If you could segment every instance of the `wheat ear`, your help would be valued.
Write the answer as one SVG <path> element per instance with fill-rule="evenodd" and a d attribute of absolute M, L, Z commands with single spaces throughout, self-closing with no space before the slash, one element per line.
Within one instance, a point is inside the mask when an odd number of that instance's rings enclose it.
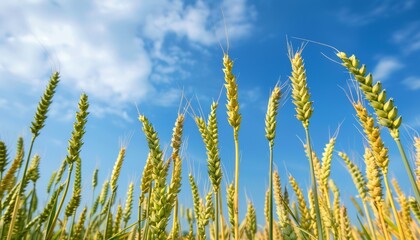
<path fill-rule="evenodd" d="M 402 117 L 398 115 L 397 107 L 394 106 L 394 102 L 392 98 L 388 99 L 387 100 L 386 91 L 382 89 L 382 84 L 378 81 L 374 84 L 372 74 L 367 74 L 365 65 L 360 66 L 359 60 L 353 55 L 347 58 L 347 54 L 343 52 L 338 52 L 337 55 L 342 61 L 342 65 L 348 69 L 359 83 L 359 87 L 363 92 L 366 98 L 375 111 L 379 124 L 388 128 L 392 137 L 396 143 L 402 159 L 413 190 L 417 201 L 420 202 L 420 191 L 416 183 L 415 177 L 412 170 L 406 154 L 400 140 L 399 128 L 402 122 Z"/>
<path fill-rule="evenodd" d="M 257 232 L 257 224 L 256 211 L 252 203 L 253 202 L 248 202 L 248 206 L 246 216 L 246 224 L 245 231 L 246 235 L 249 240 L 255 239 L 255 236 Z"/>
<path fill-rule="evenodd" d="M 390 239 L 389 233 L 387 229 L 387 225 L 384 218 L 384 206 L 383 199 L 382 186 L 381 179 L 382 179 L 380 170 L 375 161 L 375 157 L 369 148 L 365 148 L 364 161 L 365 159 L 366 167 L 367 188 L 370 196 L 371 201 L 375 207 L 377 211 L 382 229 L 385 237 L 385 239 Z"/>
<path fill-rule="evenodd" d="M 143 125 L 143 132 L 145 133 L 151 156 L 151 162 L 153 166 L 152 173 L 152 177 L 155 184 L 149 199 L 152 199 L 149 219 L 150 223 L 151 237 L 159 239 L 166 237 L 166 227 L 172 210 L 173 202 L 168 202 L 167 196 L 165 194 L 167 191 L 166 180 L 168 173 L 168 169 L 169 165 L 164 163 L 163 158 L 163 153 L 160 148 L 159 138 L 153 126 L 145 116 L 140 115 L 139 119 Z"/>
<path fill-rule="evenodd" d="M 369 145 L 371 148 L 375 157 L 377 165 L 381 168 L 385 176 L 388 171 L 389 158 L 388 157 L 388 150 L 385 146 L 380 135 L 380 130 L 374 123 L 374 119 L 368 114 L 367 110 L 360 101 L 356 103 L 352 103 L 357 113 L 357 116 L 362 126 L 368 141 Z"/>
<path fill-rule="evenodd" d="M 293 176 L 289 175 L 289 181 L 297 197 L 298 202 L 299 206 L 300 218 L 300 225 L 302 229 L 307 231 L 310 230 L 311 218 L 311 217 L 305 198 L 301 189 Z"/>
<path fill-rule="evenodd" d="M 123 219 L 124 224 L 124 228 L 126 227 L 129 220 L 130 220 L 131 216 L 132 209 L 133 199 L 134 183 L 132 181 L 129 185 L 129 188 L 126 195 L 127 196 L 124 208 Z"/>
<path fill-rule="evenodd" d="M 86 217 L 87 209 L 85 206 L 80 214 L 79 219 L 77 225 L 76 225 L 72 235 L 70 239 L 72 240 L 81 239 L 82 239 L 82 234 L 84 230 L 84 228 Z"/>
<path fill-rule="evenodd" d="M 174 208 L 173 221 L 173 226 L 170 235 L 173 238 L 178 236 L 179 229 L 178 228 L 178 199 L 177 195 L 180 189 L 181 175 L 181 167 L 176 168 L 175 164 L 181 165 L 181 159 L 179 156 L 179 154 L 182 142 L 182 136 L 184 124 L 185 116 L 182 114 L 178 114 L 173 130 L 171 142 L 172 151 L 172 155 L 171 157 L 174 162 L 174 167 L 173 167 L 171 184 L 169 192 L 173 194 L 173 200 L 168 200 L 169 202 L 173 201 Z"/>
<path fill-rule="evenodd" d="M 376 235 L 371 218 L 370 212 L 369 211 L 367 205 L 368 200 L 367 195 L 368 190 L 366 186 L 367 186 L 367 182 L 363 175 L 358 166 L 351 162 L 349 158 L 346 154 L 342 152 L 338 152 L 338 154 L 344 161 L 347 166 L 347 168 L 351 175 L 354 183 L 359 193 L 360 198 L 361 198 L 365 213 L 367 217 L 369 227 L 371 234 L 372 238 L 376 240 Z"/>
<path fill-rule="evenodd" d="M 44 127 L 50 105 L 51 105 L 54 94 L 59 81 L 59 76 L 58 72 L 54 72 L 51 77 L 46 89 L 38 105 L 37 110 L 35 114 L 34 120 L 30 128 L 33 135 L 31 142 L 22 177 L 22 183 L 26 181 L 26 174 L 33 147 L 35 140 L 40 133 L 40 130 Z M 17 198 L 14 208 L 12 216 L 12 221 L 9 227 L 8 235 L 7 236 L 7 240 L 9 240 L 12 238 L 15 219 L 19 209 L 20 197 L 24 190 L 23 187 L 23 183 L 19 187 Z"/>
<path fill-rule="evenodd" d="M 265 119 L 265 127 L 266 137 L 269 142 L 269 149 L 270 153 L 269 160 L 269 215 L 269 239 L 272 240 L 273 238 L 273 153 L 274 141 L 276 133 L 276 123 L 277 125 L 276 117 L 278 113 L 279 101 L 281 96 L 280 87 L 276 86 L 273 90 L 270 97 L 268 102 L 267 111 Z"/>
<path fill-rule="evenodd" d="M 0 182 L 2 179 L 3 173 L 7 164 L 8 164 L 8 156 L 6 144 L 2 141 L 0 141 Z"/>
<path fill-rule="evenodd" d="M 405 237 L 409 239 L 414 239 L 412 230 L 411 230 L 410 226 L 413 221 L 411 215 L 410 211 L 410 207 L 408 199 L 404 194 L 401 189 L 396 179 L 394 177 L 391 181 L 394 188 L 397 194 L 397 200 L 401 208 L 400 212 L 402 229 L 404 232 Z"/>
<path fill-rule="evenodd" d="M 66 197 L 70 183 L 73 166 L 73 163 L 78 160 L 80 156 L 79 156 L 81 148 L 83 144 L 83 137 L 85 133 L 85 126 L 87 122 L 89 102 L 88 101 L 88 97 L 86 94 L 82 94 L 79 101 L 78 106 L 78 112 L 76 112 L 76 119 L 73 128 L 72 135 L 69 141 L 68 152 L 66 157 L 66 161 L 69 166 L 67 179 L 66 184 L 63 195 L 59 204 L 56 212 L 51 224 L 49 225 L 49 229 L 46 230 L 45 238 L 50 238 L 53 233 L 55 225 Z"/>
<path fill-rule="evenodd" d="M 414 145 L 416 153 L 415 156 L 416 172 L 415 170 L 416 174 L 417 185 L 419 185 L 420 187 L 420 137 L 415 137 L 414 140 Z"/>
<path fill-rule="evenodd" d="M 235 189 L 234 200 L 234 213 L 235 223 L 234 228 L 235 236 L 235 240 L 239 240 L 239 201 L 238 197 L 239 191 L 239 151 L 238 134 L 242 117 L 239 112 L 238 91 L 238 86 L 236 82 L 236 77 L 232 74 L 233 63 L 228 54 L 224 54 L 223 61 L 224 68 L 223 70 L 225 77 L 225 85 L 227 98 L 227 102 L 226 106 L 227 108 L 228 122 L 232 126 L 234 134 L 235 152 L 235 174 L 234 185 Z"/>
<path fill-rule="evenodd" d="M 309 157 L 310 169 L 312 185 L 312 190 L 314 194 L 317 229 L 319 234 L 318 239 L 322 240 L 323 230 L 321 218 L 321 214 L 319 205 L 317 185 L 315 174 L 314 163 L 312 155 L 312 148 L 310 140 L 309 131 L 309 120 L 312 115 L 313 111 L 312 103 L 310 100 L 310 96 L 309 89 L 307 85 L 306 71 L 304 65 L 303 58 L 301 57 L 302 49 L 294 53 L 292 48 L 293 47 L 289 46 L 289 57 L 292 67 L 292 72 L 289 78 L 292 84 L 292 96 L 295 107 L 297 113 L 296 116 L 299 121 L 301 121 L 305 131 L 306 139 L 306 144 L 307 150 Z"/>
<path fill-rule="evenodd" d="M 348 240 L 353 239 L 352 234 L 352 232 L 349 218 L 348 217 L 347 211 L 346 207 L 342 206 L 341 209 L 340 213 L 341 215 L 340 219 L 341 219 L 340 223 L 341 235 L 341 239 L 343 239 Z"/>
<path fill-rule="evenodd" d="M 230 222 L 232 227 L 231 229 L 231 233 L 234 239 L 235 237 L 235 233 L 234 228 L 235 224 L 234 203 L 235 190 L 234 185 L 232 182 L 226 189 L 227 193 L 226 195 L 227 199 L 227 203 L 229 222 Z"/>
<path fill-rule="evenodd" d="M 2 198 L 5 192 L 10 192 L 10 191 L 13 187 L 13 186 L 12 182 L 15 180 L 16 176 L 15 176 L 22 164 L 23 159 L 24 155 L 23 142 L 23 138 L 20 137 L 17 144 L 16 155 L 5 175 L 1 181 L 0 184 L 0 199 Z M 23 188 L 25 187 L 20 185 L 19 188 Z"/>

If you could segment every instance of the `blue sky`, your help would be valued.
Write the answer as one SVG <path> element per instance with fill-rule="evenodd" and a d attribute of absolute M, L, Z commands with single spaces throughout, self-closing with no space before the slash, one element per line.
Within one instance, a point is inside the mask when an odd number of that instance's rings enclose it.
<path fill-rule="evenodd" d="M 29 126 L 38 102 L 52 70 L 60 70 L 61 80 L 47 122 L 34 148 L 41 156 L 41 183 L 46 184 L 51 173 L 57 169 L 65 155 L 79 96 L 83 91 L 89 95 L 91 106 L 84 147 L 82 151 L 84 180 L 84 191 L 90 191 L 91 174 L 95 167 L 100 167 L 100 180 L 107 178 L 110 174 L 121 144 L 127 145 L 127 157 L 122 169 L 120 184 L 123 197 L 129 182 L 134 180 L 138 186 L 147 153 L 147 145 L 137 118 L 137 108 L 150 119 L 159 133 L 163 148 L 168 146 L 182 93 L 192 101 L 193 110 L 208 114 L 211 101 L 217 99 L 223 86 L 222 59 L 223 54 L 220 44 L 226 49 L 225 20 L 230 43 L 229 54 L 235 62 L 234 70 L 239 86 L 239 98 L 243 120 L 240 133 L 241 164 L 240 168 L 241 208 L 245 209 L 245 196 L 252 200 L 262 212 L 265 188 L 268 184 L 268 145 L 264 137 L 264 117 L 269 94 L 277 82 L 286 83 L 291 70 L 287 55 L 287 36 L 296 48 L 303 42 L 292 37 L 298 37 L 329 44 L 349 54 L 355 53 L 387 90 L 388 96 L 393 97 L 403 118 L 402 137 L 408 152 L 412 152 L 411 139 L 420 129 L 420 67 L 420 4 L 414 0 L 356 1 L 250 1 L 244 0 L 198 1 L 165 0 L 145 1 L 106 0 L 98 1 L 60 1 L 28 0 L 17 3 L 10 1 L 0 1 L 0 137 L 12 150 L 19 134 L 30 140 Z M 315 151 L 321 156 L 323 147 L 341 124 L 336 149 L 347 152 L 360 166 L 364 141 L 350 103 L 342 88 L 347 89 L 349 74 L 339 65 L 332 49 L 320 45 L 309 43 L 303 53 L 306 63 L 308 81 L 315 109 L 311 122 L 311 133 Z M 279 113 L 274 159 L 285 184 L 288 174 L 293 174 L 304 189 L 310 185 L 308 166 L 301 144 L 304 134 L 301 124 L 294 117 L 294 107 L 289 96 L 284 95 Z M 205 148 L 191 116 L 185 122 L 184 177 L 191 170 L 199 181 L 203 193 L 209 186 L 206 170 Z M 224 179 L 232 181 L 234 169 L 232 131 L 227 123 L 224 105 L 226 100 L 222 92 L 219 111 L 221 155 L 225 172 Z M 342 199 L 346 201 L 354 192 L 351 180 L 339 158 L 334 154 L 332 177 L 342 189 Z M 399 157 L 386 130 L 382 135 L 391 148 L 391 175 L 397 177 L 409 191 L 406 176 Z M 187 205 L 192 204 L 189 185 L 185 180 L 180 200 Z M 89 202 L 90 196 L 83 199 Z"/>

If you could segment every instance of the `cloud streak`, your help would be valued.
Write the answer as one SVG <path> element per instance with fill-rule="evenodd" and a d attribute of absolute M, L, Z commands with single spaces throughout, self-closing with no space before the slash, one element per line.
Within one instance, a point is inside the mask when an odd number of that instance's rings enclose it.
<path fill-rule="evenodd" d="M 420 50 L 420 21 L 416 21 L 407 25 L 403 28 L 399 30 L 394 33 L 392 38 L 395 43 L 399 45 L 400 45 L 403 50 L 404 53 L 409 54 L 416 51 Z"/>
<path fill-rule="evenodd" d="M 394 72 L 402 68 L 403 66 L 396 58 L 390 57 L 386 57 L 388 58 L 383 58 L 379 60 L 379 61 L 375 67 L 373 73 L 374 78 L 381 81 L 384 81 L 390 78 Z"/>
<path fill-rule="evenodd" d="M 420 77 L 412 76 L 407 78 L 402 82 L 411 90 L 420 90 Z"/>

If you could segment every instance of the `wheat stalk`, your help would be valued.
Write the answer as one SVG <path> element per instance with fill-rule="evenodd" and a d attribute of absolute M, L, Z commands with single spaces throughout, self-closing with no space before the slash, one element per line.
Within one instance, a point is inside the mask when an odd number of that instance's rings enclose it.
<path fill-rule="evenodd" d="M 228 122 L 232 127 L 234 132 L 235 154 L 235 174 L 234 185 L 235 189 L 234 200 L 234 217 L 235 219 L 234 224 L 235 240 L 239 239 L 239 201 L 238 197 L 239 191 L 239 151 L 238 134 L 242 117 L 239 112 L 238 91 L 238 86 L 236 82 L 236 77 L 232 74 L 233 63 L 228 54 L 224 54 L 223 60 L 223 64 L 224 68 L 223 70 L 225 77 L 225 85 L 227 98 L 227 102 L 226 106 L 227 108 Z"/>
<path fill-rule="evenodd" d="M 272 240 L 273 238 L 273 150 L 274 142 L 276 131 L 276 122 L 277 124 L 276 117 L 278 112 L 279 102 L 281 96 L 280 87 L 276 86 L 273 90 L 270 97 L 268 102 L 267 111 L 265 119 L 265 127 L 266 137 L 269 142 L 269 149 L 270 153 L 269 162 L 269 217 L 269 239 Z"/>
<path fill-rule="evenodd" d="M 79 159 L 80 150 L 83 144 L 83 138 L 85 131 L 85 126 L 87 122 L 88 110 L 89 105 L 88 101 L 88 97 L 86 94 L 82 94 L 80 98 L 78 106 L 79 110 L 76 114 L 76 120 L 73 126 L 73 129 L 71 139 L 69 140 L 68 153 L 66 157 L 66 161 L 69 166 L 68 175 L 64 192 L 56 212 L 48 229 L 47 229 L 45 237 L 48 238 L 52 235 L 54 228 L 67 194 L 71 178 L 71 175 L 73 167 L 73 163 Z"/>
<path fill-rule="evenodd" d="M 292 84 L 292 95 L 293 101 L 297 113 L 296 116 L 299 121 L 301 121 L 305 131 L 306 137 L 306 142 L 307 150 L 309 157 L 310 169 L 312 184 L 312 190 L 314 194 L 317 228 L 319 234 L 318 236 L 320 240 L 322 239 L 323 234 L 320 209 L 318 199 L 318 193 L 316 180 L 314 167 L 314 163 L 312 155 L 312 150 L 309 133 L 309 120 L 313 112 L 312 103 L 310 100 L 310 96 L 309 89 L 307 86 L 306 70 L 305 69 L 303 59 L 301 56 L 302 48 L 294 53 L 292 48 L 293 47 L 289 46 L 289 57 L 292 67 L 292 74 L 289 78 Z"/>

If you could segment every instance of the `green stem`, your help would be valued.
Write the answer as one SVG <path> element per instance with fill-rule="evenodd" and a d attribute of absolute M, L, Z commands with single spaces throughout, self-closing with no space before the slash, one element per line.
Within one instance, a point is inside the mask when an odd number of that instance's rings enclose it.
<path fill-rule="evenodd" d="M 272 240 L 273 240 L 273 196 L 273 143 L 274 142 L 270 141 L 269 146 L 269 150 L 270 154 L 269 159 L 269 201 L 269 239 Z"/>
<path fill-rule="evenodd" d="M 316 220 L 318 232 L 318 239 L 321 240 L 323 239 L 323 232 L 321 220 L 321 216 L 319 207 L 318 196 L 317 186 L 316 181 L 314 167 L 313 161 L 311 144 L 309 134 L 309 128 L 307 127 L 303 127 L 305 128 L 306 138 L 306 142 L 308 150 L 309 159 L 311 176 L 312 186 L 313 191 L 314 195 L 314 199 L 316 215 Z"/>
<path fill-rule="evenodd" d="M 378 213 L 380 222 L 384 236 L 385 240 L 391 240 L 391 237 L 389 231 L 387 230 L 387 226 L 384 219 L 383 208 L 382 203 L 376 203 L 378 209 Z"/>
<path fill-rule="evenodd" d="M 114 199 L 116 195 L 116 189 L 112 191 L 112 193 L 109 204 L 108 203 L 108 208 L 106 220 L 106 225 L 104 233 L 104 239 L 106 239 L 106 235 L 108 231 L 109 227 L 113 228 L 111 227 L 113 226 L 109 226 L 109 219 L 111 211 L 111 208 L 113 204 Z"/>
<path fill-rule="evenodd" d="M 3 210 L 2 207 L 2 202 L 0 198 L 0 212 L 1 214 Z M 3 172 L 0 172 L 0 183 L 1 183 L 3 176 Z M 0 235 L 0 239 L 2 239 L 2 235 Z M 3 228 L 2 229 L 3 231 Z"/>
<path fill-rule="evenodd" d="M 222 203 L 222 199 L 221 190 L 219 187 L 218 192 L 218 199 L 217 199 L 219 206 L 220 212 L 219 216 L 220 214 L 220 220 L 221 234 L 222 232 L 221 236 L 221 240 L 225 240 L 225 236 L 224 223 L 223 210 Z"/>
<path fill-rule="evenodd" d="M 55 227 L 55 224 L 57 220 L 60 213 L 61 209 L 63 205 L 68 191 L 70 183 L 72 170 L 73 168 L 73 164 L 72 162 L 69 166 L 68 173 L 67 181 L 66 182 L 66 186 L 58 208 L 53 219 L 49 229 L 47 229 L 46 239 L 50 239 L 51 236 Z"/>
<path fill-rule="evenodd" d="M 417 202 L 420 202 L 420 192 L 416 183 L 416 181 L 409 163 L 405 152 L 400 140 L 398 137 L 394 137 L 394 141 L 395 141 L 397 145 L 401 156 L 407 173 L 414 192 L 415 197 Z"/>
<path fill-rule="evenodd" d="M 215 191 L 215 204 L 216 202 L 215 207 L 215 240 L 218 240 L 219 238 L 219 202 L 218 200 L 219 190 L 217 191 Z"/>
<path fill-rule="evenodd" d="M 141 240 L 141 232 L 142 226 L 141 228 L 142 220 L 142 204 L 141 199 L 139 196 L 138 212 L 138 220 L 139 218 L 138 223 L 137 230 L 138 232 L 139 240 Z"/>
<path fill-rule="evenodd" d="M 60 239 L 64 239 L 65 235 L 66 229 L 68 218 L 69 217 L 65 216 L 64 220 L 62 224 L 63 224 L 60 235 Z"/>
<path fill-rule="evenodd" d="M 371 234 L 373 238 L 373 240 L 377 240 L 376 232 L 375 232 L 371 218 L 371 216 L 370 212 L 367 207 L 366 203 L 363 199 L 362 201 L 365 213 L 367 217 L 369 228 L 371 232 Z"/>
<path fill-rule="evenodd" d="M 34 196 L 36 193 L 36 184 L 34 181 L 33 185 L 33 189 L 31 195 L 31 199 L 28 211 L 28 215 L 27 222 L 31 222 L 30 221 L 32 218 L 32 207 L 34 203 L 35 198 Z M 36 207 L 35 208 L 36 210 Z"/>
<path fill-rule="evenodd" d="M 83 238 L 84 239 L 86 239 L 90 225 L 92 219 L 93 213 L 91 214 L 89 214 L 88 222 L 87 224 L 87 228 L 85 232 L 85 234 Z M 94 199 L 95 193 L 94 195 L 96 187 L 96 185 L 93 189 L 92 196 L 92 204 L 91 208 L 92 210 L 95 203 L 95 197 Z"/>
<path fill-rule="evenodd" d="M 404 233 L 402 227 L 401 221 L 396 208 L 389 184 L 388 175 L 386 171 L 384 174 L 384 180 L 386 188 L 386 191 L 391 204 L 391 207 L 396 221 L 400 239 L 405 239 Z"/>
<path fill-rule="evenodd" d="M 74 223 L 75 225 L 76 210 L 75 210 L 73 215 L 72 220 L 70 227 L 69 232 L 68 240 L 70 240 L 73 233 Z"/>
<path fill-rule="evenodd" d="M 17 213 L 20 205 L 20 197 L 23 191 L 23 184 L 26 180 L 26 175 L 33 147 L 36 137 L 36 135 L 33 135 L 30 146 L 29 152 L 27 157 L 23 174 L 21 183 L 18 190 L 15 203 L 11 221 L 10 224 L 7 237 L 7 240 L 11 240 L 13 233 L 14 224 L 16 220 Z"/>
<path fill-rule="evenodd" d="M 146 224 L 144 230 L 143 239 L 146 240 L 148 239 L 149 220 L 150 202 L 152 191 L 152 186 L 150 186 L 147 202 L 146 211 Z"/>
<path fill-rule="evenodd" d="M 174 210 L 174 214 L 172 226 L 172 239 L 174 240 L 178 239 L 178 232 L 173 231 L 177 228 L 178 228 L 178 198 L 175 199 Z M 176 234 L 177 236 L 174 235 Z"/>
<path fill-rule="evenodd" d="M 234 131 L 234 135 L 235 151 L 235 186 L 234 205 L 234 214 L 235 224 L 234 228 L 235 236 L 235 240 L 239 240 L 239 218 L 238 213 L 239 209 L 238 203 L 239 183 L 239 150 L 238 137 L 238 133 L 235 129 Z"/>
<path fill-rule="evenodd" d="M 0 231 L 0 239 L 3 239 L 4 229 L 5 228 L 4 225 L 3 225 Z"/>

